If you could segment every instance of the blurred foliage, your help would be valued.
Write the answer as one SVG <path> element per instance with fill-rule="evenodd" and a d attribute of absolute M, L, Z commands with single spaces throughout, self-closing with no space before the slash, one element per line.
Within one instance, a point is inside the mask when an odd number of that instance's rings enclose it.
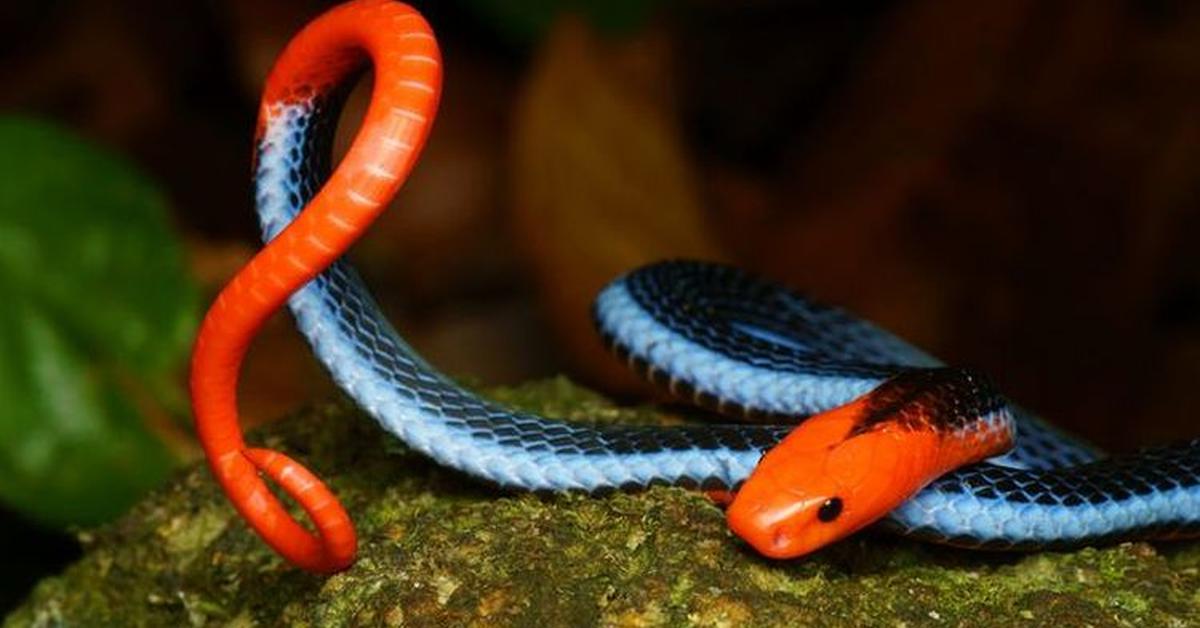
<path fill-rule="evenodd" d="M 666 0 L 530 0 L 515 3 L 504 0 L 468 0 L 467 4 L 489 19 L 488 23 L 510 41 L 525 46 L 531 45 L 543 39 L 558 14 L 566 12 L 580 14 L 601 31 L 612 34 L 625 34 L 638 30 L 657 9 L 666 4 Z"/>
<path fill-rule="evenodd" d="M 128 164 L 48 124 L 30 119 L 0 117 L 0 169 L 6 181 L 0 188 L 0 340 L 0 500 L 38 521 L 56 526 L 94 524 L 116 516 L 165 477 L 174 464 L 171 453 L 146 426 L 171 423 L 162 418 L 182 411 L 182 396 L 175 378 L 188 348 L 198 312 L 198 291 L 184 270 L 181 247 L 169 225 L 166 204 L 160 192 Z"/>

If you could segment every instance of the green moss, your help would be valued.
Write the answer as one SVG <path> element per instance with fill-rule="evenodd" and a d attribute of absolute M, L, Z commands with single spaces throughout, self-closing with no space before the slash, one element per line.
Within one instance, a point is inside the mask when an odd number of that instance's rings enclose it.
<path fill-rule="evenodd" d="M 354 409 L 331 404 L 296 416 L 251 439 L 296 455 L 329 482 L 355 517 L 361 541 L 360 559 L 350 571 L 328 578 L 310 576 L 283 565 L 236 517 L 202 466 L 192 468 L 113 525 L 83 537 L 89 551 L 79 563 L 40 584 L 25 604 L 7 619 L 9 625 L 391 625 L 760 625 L 1182 625 L 1200 623 L 1200 544 L 1132 544 L 1067 553 L 989 554 L 929 546 L 883 536 L 861 535 L 801 561 L 775 562 L 756 557 L 726 531 L 721 513 L 698 494 L 668 488 L 596 498 L 575 495 L 547 497 L 500 492 L 433 465 L 391 439 Z M 594 394 L 557 379 L 491 393 L 507 403 L 571 419 L 634 422 L 668 421 L 650 410 L 621 410 Z"/>

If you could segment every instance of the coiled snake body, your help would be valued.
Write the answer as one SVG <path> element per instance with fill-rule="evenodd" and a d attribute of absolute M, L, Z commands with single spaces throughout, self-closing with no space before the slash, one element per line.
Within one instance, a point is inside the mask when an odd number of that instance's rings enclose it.
<path fill-rule="evenodd" d="M 511 411 L 461 388 L 421 359 L 392 328 L 350 265 L 338 259 L 388 203 L 410 171 L 427 136 L 440 93 L 441 63 L 436 42 L 426 22 L 410 7 L 383 0 L 359 0 L 333 9 L 306 27 L 287 47 L 269 77 L 260 112 L 255 172 L 256 200 L 266 246 L 221 292 L 205 319 L 194 351 L 191 387 L 198 432 L 215 475 L 237 509 L 272 547 L 299 567 L 324 573 L 343 569 L 353 561 L 356 543 L 352 522 L 330 491 L 302 466 L 278 452 L 246 446 L 237 423 L 237 373 L 248 343 L 262 323 L 286 301 L 307 341 L 342 389 L 386 429 L 437 462 L 498 485 L 529 490 L 602 490 L 660 483 L 739 491 L 730 509 L 731 526 L 758 549 L 773 557 L 802 554 L 883 517 L 883 525 L 913 537 L 974 547 L 1033 548 L 1087 544 L 1119 539 L 1182 537 L 1200 533 L 1200 440 L 1108 460 L 1002 399 L 977 374 L 942 367 L 936 360 L 867 322 L 731 268 L 692 262 L 666 262 L 638 270 L 615 281 L 599 295 L 592 314 L 614 352 L 682 398 L 761 421 L 755 424 L 651 427 L 581 425 Z M 330 175 L 330 144 L 341 100 L 369 61 L 375 65 L 374 93 L 360 131 L 343 161 Z M 259 475 L 271 477 L 304 508 L 317 528 L 314 535 L 290 517 Z M 800 426 L 770 424 L 821 413 Z"/>

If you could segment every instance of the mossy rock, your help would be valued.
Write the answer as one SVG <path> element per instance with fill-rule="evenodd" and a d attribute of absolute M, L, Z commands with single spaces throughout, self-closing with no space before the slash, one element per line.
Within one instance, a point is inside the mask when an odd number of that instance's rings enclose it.
<path fill-rule="evenodd" d="M 773 562 L 756 556 L 726 530 L 721 512 L 699 494 L 662 487 L 639 494 L 543 497 L 501 492 L 431 464 L 385 435 L 374 423 L 346 405 L 330 404 L 271 426 L 251 439 L 292 454 L 328 481 L 355 518 L 360 536 L 360 557 L 351 570 L 326 579 L 302 573 L 281 562 L 236 516 L 203 466 L 193 466 L 109 528 L 82 535 L 87 554 L 61 575 L 42 581 L 24 605 L 7 618 L 6 625 L 539 625 L 543 626 L 614 625 L 972 625 L 1195 625 L 1200 623 L 1200 544 L 1130 544 L 1070 553 L 990 554 L 935 547 L 880 535 L 863 534 L 801 561 Z M 526 408 L 569 419 L 642 422 L 672 420 L 647 410 L 619 410 L 601 398 L 559 379 L 491 392 L 495 398 Z"/>

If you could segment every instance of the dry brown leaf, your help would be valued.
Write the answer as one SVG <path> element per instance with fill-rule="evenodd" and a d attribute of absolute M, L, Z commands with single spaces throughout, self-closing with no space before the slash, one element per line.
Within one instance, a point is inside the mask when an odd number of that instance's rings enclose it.
<path fill-rule="evenodd" d="M 603 286 L 622 272 L 652 261 L 674 257 L 721 259 L 725 255 L 704 220 L 696 176 L 689 162 L 662 86 L 668 84 L 669 60 L 661 42 L 644 40 L 619 42 L 600 41 L 581 21 L 565 17 L 556 24 L 540 52 L 520 97 L 514 126 L 513 221 L 518 239 L 536 275 L 540 297 L 554 327 L 574 363 L 589 376 L 620 388 L 632 386 L 630 377 L 603 353 L 588 316 L 590 301 Z"/>

